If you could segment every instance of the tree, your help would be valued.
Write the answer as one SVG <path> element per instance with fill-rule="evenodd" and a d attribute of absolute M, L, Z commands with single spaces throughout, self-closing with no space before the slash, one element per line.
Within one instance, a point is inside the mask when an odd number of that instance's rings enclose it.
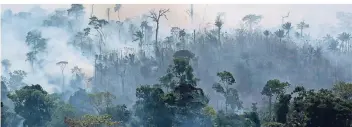
<path fill-rule="evenodd" d="M 180 51 L 176 51 L 173 55 L 174 58 L 181 58 L 188 59 L 189 60 L 194 58 L 195 56 L 195 54 L 188 50 L 178 50 Z"/>
<path fill-rule="evenodd" d="M 37 61 L 37 57 L 36 56 L 37 52 L 32 51 L 27 53 L 26 52 L 26 57 L 27 57 L 25 61 L 29 61 L 31 65 L 32 70 L 34 70 L 34 62 Z"/>
<path fill-rule="evenodd" d="M 59 99 L 60 98 L 57 98 L 52 112 L 52 117 L 51 115 L 52 120 L 46 124 L 46 126 L 61 127 L 66 127 L 65 123 L 63 122 L 65 117 L 75 117 L 77 115 L 75 109 L 71 105 L 67 104 Z M 56 95 L 52 95 L 50 96 L 54 96 Z"/>
<path fill-rule="evenodd" d="M 84 15 L 84 9 L 85 9 L 83 5 L 81 4 L 71 4 L 71 9 L 70 7 L 67 11 L 69 16 L 70 15 L 74 15 L 77 20 L 78 18 L 79 17 Z"/>
<path fill-rule="evenodd" d="M 237 107 L 237 109 L 241 109 L 242 107 L 242 103 L 239 99 L 238 91 L 234 88 L 228 88 L 235 83 L 235 79 L 234 79 L 232 74 L 230 72 L 224 71 L 222 72 L 218 72 L 217 75 L 220 79 L 219 83 L 215 83 L 212 88 L 217 92 L 222 93 L 225 98 L 225 113 L 227 113 L 227 108 L 229 104 L 234 111 Z"/>
<path fill-rule="evenodd" d="M 155 41 L 155 50 L 156 56 L 159 56 L 159 51 L 160 53 L 159 49 L 158 42 L 158 37 L 159 27 L 160 19 L 161 17 L 165 17 L 165 19 L 168 19 L 166 15 L 166 13 L 167 13 L 171 10 L 167 9 L 161 9 L 157 12 L 154 11 L 156 10 L 152 10 L 149 12 L 150 14 L 148 17 L 152 19 L 156 24 L 156 28 Z"/>
<path fill-rule="evenodd" d="M 267 81 L 266 85 L 263 88 L 261 94 L 266 96 L 269 97 L 269 116 L 271 120 L 272 114 L 271 116 L 272 106 L 272 97 L 275 95 L 280 95 L 284 92 L 285 88 L 289 86 L 290 84 L 287 82 L 281 82 L 277 79 L 273 79 L 275 80 L 271 80 Z"/>
<path fill-rule="evenodd" d="M 23 83 L 24 77 L 25 79 L 27 77 L 27 73 L 25 71 L 21 70 L 16 70 L 14 71 L 9 73 L 9 77 L 10 77 L 8 81 L 9 87 L 12 90 L 16 90 L 26 85 L 27 84 Z"/>
<path fill-rule="evenodd" d="M 352 102 L 344 100 L 335 96 L 331 90 L 321 89 L 318 91 L 311 90 L 307 91 L 302 87 L 296 87 L 293 93 L 298 95 L 294 98 L 293 105 L 293 112 L 296 114 L 302 114 L 301 116 L 297 115 L 291 116 L 290 121 L 286 124 L 290 126 L 295 126 L 298 124 L 302 124 L 308 126 L 333 127 L 331 126 L 348 127 L 352 124 L 351 123 L 350 119 L 352 116 Z M 307 119 L 300 120 L 302 117 Z"/>
<path fill-rule="evenodd" d="M 266 38 L 267 39 L 270 34 L 270 31 L 267 30 L 266 29 L 263 33 Z"/>
<path fill-rule="evenodd" d="M 120 10 L 122 5 L 120 4 L 115 4 L 114 11 L 117 12 L 118 12 L 118 19 L 120 22 Z"/>
<path fill-rule="evenodd" d="M 64 70 L 66 66 L 68 63 L 67 61 L 61 61 L 57 63 L 55 64 L 61 67 L 60 68 L 62 73 L 62 91 L 64 91 L 64 86 L 65 82 L 64 77 Z"/>
<path fill-rule="evenodd" d="M 222 19 L 221 20 L 222 14 L 218 14 L 216 18 L 214 26 L 215 25 L 218 29 L 218 43 L 221 43 L 220 39 L 221 31 L 222 27 L 224 23 Z"/>
<path fill-rule="evenodd" d="M 15 92 L 8 95 L 9 98 L 14 102 L 15 108 L 15 112 L 19 115 L 25 119 L 24 123 L 23 121 L 23 126 L 27 126 L 31 127 L 38 126 L 44 126 L 46 122 L 50 121 L 51 119 L 51 112 L 54 106 L 54 102 L 50 97 L 46 91 L 39 85 L 37 84 L 38 85 L 25 86 L 20 89 L 21 90 L 16 90 Z M 35 116 L 37 117 L 32 117 Z"/>
<path fill-rule="evenodd" d="M 2 67 L 4 67 L 4 71 L 7 72 L 8 72 L 11 66 L 11 62 L 7 59 L 3 59 L 1 62 Z"/>
<path fill-rule="evenodd" d="M 141 48 L 142 48 L 144 35 L 142 31 L 138 30 L 140 31 L 135 32 L 133 35 L 135 39 L 134 38 L 133 42 L 139 40 L 139 42 L 138 46 Z"/>
<path fill-rule="evenodd" d="M 140 124 L 148 126 L 163 127 L 172 126 L 174 117 L 173 113 L 171 109 L 166 106 L 164 98 L 165 96 L 163 90 L 159 88 L 153 87 L 149 85 L 143 85 L 136 89 L 136 96 L 138 99 L 134 107 L 136 108 L 135 111 L 135 115 L 141 120 Z"/>
<path fill-rule="evenodd" d="M 89 95 L 89 101 L 90 103 L 95 109 L 99 114 L 103 112 L 104 110 L 106 111 L 110 111 L 105 109 L 111 108 L 112 104 L 113 99 L 117 99 L 115 98 L 117 97 L 112 94 L 108 92 L 98 92 L 100 93 L 90 94 Z"/>
<path fill-rule="evenodd" d="M 290 22 L 286 22 L 286 23 L 282 25 L 282 27 L 285 31 L 286 29 L 286 35 L 289 39 L 290 36 L 289 33 L 290 35 L 290 31 L 292 28 L 291 23 Z"/>
<path fill-rule="evenodd" d="M 289 107 L 291 96 L 290 94 L 285 94 L 287 95 L 282 94 L 280 95 L 279 96 L 279 101 L 276 106 L 277 106 L 276 115 L 276 121 L 280 123 L 285 124 L 287 120 L 287 115 L 289 111 Z"/>
<path fill-rule="evenodd" d="M 297 29 L 301 30 L 300 31 L 300 36 L 303 37 L 303 30 L 307 28 L 309 28 L 309 24 L 307 24 L 303 21 L 302 21 L 298 24 L 297 25 Z"/>
<path fill-rule="evenodd" d="M 19 119 L 17 116 L 17 114 L 13 113 L 10 109 L 10 107 L 6 106 L 2 101 L 1 104 L 1 127 L 5 127 L 18 126 L 18 122 L 22 120 L 23 119 Z"/>
<path fill-rule="evenodd" d="M 279 30 L 275 32 L 275 34 L 279 39 L 281 44 L 281 41 L 284 36 L 284 31 L 280 29 Z"/>
<path fill-rule="evenodd" d="M 106 114 L 110 115 L 112 120 L 115 121 L 119 122 L 121 126 L 122 125 L 126 125 L 127 121 L 128 123 L 131 117 L 132 113 L 132 112 L 127 109 L 126 105 L 117 105 L 115 106 L 106 108 L 101 114 Z"/>
<path fill-rule="evenodd" d="M 86 90 L 80 88 L 69 97 L 68 104 L 72 105 L 72 106 L 76 112 L 76 114 L 80 115 L 87 114 L 92 114 L 96 112 L 94 112 L 94 108 L 91 104 L 90 101 L 90 97 Z"/>
<path fill-rule="evenodd" d="M 351 34 L 349 34 L 345 32 L 344 32 L 340 34 L 339 34 L 337 38 L 338 39 L 342 42 L 342 45 L 340 45 L 346 48 L 343 50 L 348 51 L 349 51 L 350 45 L 349 46 L 349 41 L 351 38 Z"/>
<path fill-rule="evenodd" d="M 247 15 L 241 19 L 243 20 L 241 21 L 245 22 L 245 25 L 246 23 L 249 29 L 249 31 L 252 31 L 253 29 L 253 25 L 255 25 L 259 23 L 261 21 L 262 17 L 261 15 L 260 15 L 251 14 Z"/>
<path fill-rule="evenodd" d="M 333 91 L 337 96 L 342 98 L 343 99 L 348 100 L 352 100 L 352 84 L 350 83 L 342 82 L 338 82 L 338 83 L 334 85 L 332 91 L 333 89 Z"/>
<path fill-rule="evenodd" d="M 100 37 L 99 42 L 99 46 L 100 54 L 102 54 L 102 45 L 105 45 L 105 36 L 102 30 L 103 26 L 109 23 L 106 20 L 102 19 L 98 19 L 98 18 L 94 16 L 90 18 L 90 21 L 88 25 L 90 25 L 99 33 Z"/>
<path fill-rule="evenodd" d="M 41 32 L 37 30 L 32 30 L 27 33 L 26 39 L 25 41 L 28 47 L 29 46 L 31 50 L 26 54 L 27 58 L 26 61 L 30 61 L 31 62 L 32 70 L 33 68 L 34 62 L 38 60 L 37 57 L 37 55 L 45 51 L 47 47 L 47 43 L 48 39 L 44 38 L 42 38 Z"/>

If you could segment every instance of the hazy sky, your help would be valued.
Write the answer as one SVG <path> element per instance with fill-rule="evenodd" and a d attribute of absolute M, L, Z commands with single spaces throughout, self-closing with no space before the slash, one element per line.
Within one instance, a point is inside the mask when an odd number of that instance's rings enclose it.
<path fill-rule="evenodd" d="M 317 29 L 323 24 L 329 24 L 336 23 L 335 13 L 340 11 L 347 12 L 352 12 L 352 5 L 230 5 L 223 5 L 219 4 L 217 5 L 194 5 L 195 18 L 195 22 L 197 25 L 203 22 L 213 24 L 214 20 L 216 16 L 219 12 L 225 12 L 225 22 L 224 26 L 234 26 L 238 25 L 242 17 L 243 17 L 247 14 L 258 14 L 263 15 L 263 19 L 261 25 L 268 27 L 276 26 L 281 23 L 281 16 L 283 16 L 290 12 L 290 17 L 286 20 L 295 24 L 303 20 L 311 25 L 311 30 Z M 120 17 L 123 19 L 127 17 L 131 17 L 138 16 L 145 13 L 154 8 L 156 9 L 161 8 L 169 8 L 171 12 L 168 15 L 168 19 L 167 24 L 170 26 L 174 26 L 187 27 L 187 25 L 190 25 L 190 20 L 187 15 L 186 10 L 190 8 L 190 5 L 183 4 L 165 5 L 160 4 L 158 5 L 149 4 L 147 5 L 123 4 L 120 10 Z M 110 19 L 117 19 L 117 13 L 113 11 L 114 5 L 96 4 L 94 7 L 94 15 L 95 15 L 101 18 L 106 18 L 107 16 L 106 12 L 107 8 L 111 8 Z M 2 10 L 7 9 L 11 9 L 16 12 L 21 11 L 27 11 L 31 9 L 34 5 L 2 5 Z M 52 5 L 40 5 L 42 8 L 53 11 L 56 8 L 66 8 L 71 5 Z M 91 5 L 85 5 L 86 9 L 87 15 L 89 15 L 91 11 Z"/>

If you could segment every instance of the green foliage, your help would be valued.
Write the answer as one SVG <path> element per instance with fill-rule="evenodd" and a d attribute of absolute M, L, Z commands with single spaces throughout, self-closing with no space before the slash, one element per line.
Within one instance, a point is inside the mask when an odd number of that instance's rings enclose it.
<path fill-rule="evenodd" d="M 180 58 L 175 58 L 172 65 L 170 65 L 165 76 L 161 77 L 159 81 L 160 81 L 165 88 L 172 89 L 176 87 L 176 84 L 189 84 L 195 86 L 196 86 L 197 82 L 200 79 L 195 78 L 194 74 L 193 73 L 193 69 L 190 64 L 188 59 Z"/>
<path fill-rule="evenodd" d="M 23 120 L 21 119 L 18 117 L 17 117 L 16 113 L 13 113 L 8 106 L 4 105 L 3 101 L 2 103 L 1 101 L 1 127 L 8 127 L 17 126 L 19 121 Z"/>
<path fill-rule="evenodd" d="M 47 126 L 54 127 L 66 127 L 65 123 L 63 122 L 65 117 L 76 117 L 77 114 L 76 114 L 75 110 L 71 105 L 67 104 L 66 103 L 59 100 L 57 100 L 54 107 L 51 118 L 53 119 L 45 125 Z"/>
<path fill-rule="evenodd" d="M 286 123 L 287 117 L 287 115 L 289 111 L 289 107 L 291 96 L 290 94 L 286 94 L 286 95 L 281 94 L 279 97 L 279 101 L 277 105 L 276 106 L 276 121 L 283 124 Z"/>
<path fill-rule="evenodd" d="M 91 104 L 96 110 L 98 113 L 102 113 L 103 111 L 104 110 L 111 107 L 112 105 L 113 98 L 114 99 L 116 99 L 116 96 L 115 96 L 109 92 L 97 92 L 99 93 L 89 94 L 88 94 L 90 99 L 89 99 Z"/>
<path fill-rule="evenodd" d="M 217 75 L 220 79 L 219 83 L 215 83 L 212 88 L 217 92 L 222 93 L 225 98 L 226 101 L 225 102 L 226 106 L 224 107 L 226 108 L 225 111 L 227 114 L 227 106 L 229 105 L 234 110 L 243 108 L 242 107 L 242 102 L 240 101 L 238 91 L 234 88 L 232 88 L 228 87 L 235 83 L 235 80 L 233 76 L 230 72 L 224 71 L 222 72 L 218 72 Z"/>
<path fill-rule="evenodd" d="M 27 33 L 26 39 L 25 41 L 26 43 L 33 51 L 38 52 L 42 52 L 46 50 L 47 44 L 47 40 L 49 39 L 42 38 L 41 32 L 37 30 L 32 30 Z"/>
<path fill-rule="evenodd" d="M 340 83 L 335 84 L 333 88 L 334 93 L 338 96 L 344 99 L 348 100 L 352 100 L 352 83 L 338 82 Z"/>
<path fill-rule="evenodd" d="M 180 51 L 176 51 L 173 55 L 174 58 L 180 58 L 193 59 L 195 56 L 195 54 L 188 50 L 178 50 Z"/>
<path fill-rule="evenodd" d="M 351 111 L 352 113 L 352 103 L 348 101 L 342 99 L 335 96 L 331 90 L 322 89 L 316 92 L 312 90 L 307 91 L 301 88 L 303 87 L 299 87 L 294 90 L 294 93 L 298 93 L 298 96 L 294 98 L 293 107 L 293 112 L 290 119 L 287 124 L 291 126 L 311 126 L 330 127 L 334 126 L 345 127 L 349 127 L 351 123 L 350 119 L 352 116 Z"/>
<path fill-rule="evenodd" d="M 224 111 L 220 110 L 219 112 L 218 110 L 217 116 L 215 120 L 215 126 L 218 127 L 235 127 L 244 126 L 246 121 L 245 118 L 237 114 L 233 113 L 225 113 Z"/>
<path fill-rule="evenodd" d="M 281 82 L 277 79 L 273 79 L 275 80 L 271 80 L 267 81 L 267 82 L 262 91 L 261 94 L 267 96 L 279 95 L 285 92 L 286 91 L 284 91 L 286 87 L 290 86 L 291 85 L 287 82 Z"/>
<path fill-rule="evenodd" d="M 132 112 L 127 109 L 126 105 L 117 105 L 115 106 L 106 108 L 101 114 L 105 114 L 110 115 L 112 120 L 115 121 L 119 122 L 121 126 L 122 125 L 126 125 L 127 122 L 129 122 Z"/>
<path fill-rule="evenodd" d="M 153 126 L 157 127 L 172 126 L 173 114 L 172 109 L 168 108 L 164 101 L 164 94 L 163 90 L 159 88 L 155 88 L 148 85 L 144 86 L 142 86 L 136 89 L 136 96 L 138 99 L 135 105 L 136 112 L 136 116 L 140 119 L 142 125 Z"/>
<path fill-rule="evenodd" d="M 267 81 L 266 85 L 263 88 L 261 94 L 266 96 L 269 97 L 269 118 L 271 121 L 272 117 L 271 113 L 272 111 L 272 98 L 275 94 L 277 97 L 285 92 L 286 87 L 290 86 L 291 85 L 287 82 L 281 82 L 277 79 L 273 79 L 275 80 L 271 80 Z"/>
<path fill-rule="evenodd" d="M 120 123 L 116 122 L 115 122 L 111 120 L 111 116 L 107 115 L 95 116 L 97 115 L 84 115 L 82 118 L 77 120 L 65 117 L 65 121 L 64 119 L 65 124 L 69 126 L 70 127 L 94 127 L 104 125 L 108 126 L 112 126 Z"/>
<path fill-rule="evenodd" d="M 51 120 L 51 112 L 54 106 L 54 102 L 53 101 L 48 94 L 41 86 L 37 84 L 38 85 L 25 86 L 20 89 L 21 90 L 16 90 L 15 92 L 8 95 L 8 96 L 14 103 L 15 107 L 15 111 L 18 115 L 22 116 L 25 120 L 23 124 L 25 126 L 33 127 L 34 126 L 42 126 L 47 122 Z M 37 117 L 32 117 L 34 116 L 39 116 Z"/>
<path fill-rule="evenodd" d="M 263 126 L 266 127 L 284 127 L 284 124 L 276 122 L 266 122 L 268 123 L 264 123 Z"/>
<path fill-rule="evenodd" d="M 80 16 L 84 15 L 84 6 L 81 4 L 71 4 L 71 9 L 70 7 L 67 11 L 69 16 L 70 15 L 73 15 L 77 18 Z"/>

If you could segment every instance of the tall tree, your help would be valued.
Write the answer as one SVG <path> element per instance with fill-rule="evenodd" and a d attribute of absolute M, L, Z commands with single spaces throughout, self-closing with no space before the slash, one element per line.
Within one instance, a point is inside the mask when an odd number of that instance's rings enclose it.
<path fill-rule="evenodd" d="M 284 36 L 285 35 L 283 30 L 279 29 L 279 30 L 275 32 L 275 35 L 279 38 L 280 44 L 282 40 L 282 39 Z"/>
<path fill-rule="evenodd" d="M 64 86 L 65 82 L 64 78 L 65 80 L 64 75 L 64 70 L 66 66 L 68 63 L 67 61 L 59 61 L 61 62 L 57 62 L 56 65 L 60 66 L 60 67 L 62 74 L 62 91 L 64 91 Z"/>
<path fill-rule="evenodd" d="M 292 28 L 291 23 L 290 22 L 286 22 L 286 23 L 282 25 L 282 27 L 285 31 L 286 29 L 286 35 L 289 39 L 290 37 L 290 31 Z"/>
<path fill-rule="evenodd" d="M 234 88 L 230 88 L 235 82 L 235 80 L 233 76 L 230 72 L 224 71 L 222 72 L 218 72 L 217 75 L 220 79 L 219 83 L 215 83 L 212 88 L 223 95 L 225 98 L 225 113 L 227 113 L 227 107 L 230 106 L 234 110 L 243 108 L 242 107 L 242 103 L 239 99 L 238 91 Z"/>
<path fill-rule="evenodd" d="M 218 32 L 218 43 L 222 44 L 221 43 L 221 38 L 220 40 L 221 34 L 221 30 L 224 23 L 222 19 L 221 20 L 222 14 L 218 14 L 215 21 L 215 24 L 214 24 L 218 29 L 217 34 Z"/>
<path fill-rule="evenodd" d="M 143 42 L 144 35 L 142 31 L 140 30 L 137 31 L 133 34 L 134 38 L 133 42 L 138 40 L 139 41 L 138 45 L 141 50 L 142 50 Z"/>
<path fill-rule="evenodd" d="M 344 32 L 340 34 L 339 34 L 337 38 L 338 39 L 342 42 L 341 45 L 343 47 L 345 48 L 341 50 L 348 51 L 349 51 L 350 47 L 349 41 L 351 38 L 351 34 Z"/>
<path fill-rule="evenodd" d="M 244 21 L 245 23 L 248 27 L 250 32 L 253 30 L 253 26 L 257 24 L 261 21 L 262 17 L 261 15 L 250 14 L 245 16 L 242 18 L 243 23 Z"/>
<path fill-rule="evenodd" d="M 160 50 L 158 44 L 159 46 L 158 41 L 158 37 L 159 27 L 160 19 L 161 17 L 165 17 L 166 20 L 167 18 L 166 13 L 167 13 L 171 10 L 167 9 L 161 9 L 157 12 L 154 10 L 152 10 L 149 12 L 150 14 L 148 17 L 152 19 L 156 24 L 156 28 L 155 41 L 155 53 L 156 57 L 160 55 L 160 51 L 158 50 Z"/>
<path fill-rule="evenodd" d="M 297 29 L 301 30 L 300 31 L 300 36 L 303 37 L 303 30 L 307 28 L 309 28 L 309 24 L 307 24 L 303 21 L 302 21 L 298 24 L 297 25 Z"/>
<path fill-rule="evenodd" d="M 118 19 L 120 22 L 120 10 L 122 5 L 120 4 L 115 4 L 114 11 L 117 12 L 118 12 Z"/>
<path fill-rule="evenodd" d="M 102 54 L 102 45 L 105 45 L 105 36 L 102 30 L 103 26 L 109 23 L 106 20 L 102 19 L 98 19 L 98 18 L 94 16 L 90 18 L 90 20 L 89 25 L 90 25 L 99 33 L 100 37 L 99 42 L 99 46 L 100 54 Z"/>
<path fill-rule="evenodd" d="M 287 82 L 281 82 L 277 79 L 273 79 L 275 80 L 271 80 L 267 81 L 266 85 L 263 88 L 261 94 L 266 96 L 269 97 L 269 116 L 271 120 L 272 118 L 272 114 L 271 116 L 272 108 L 272 98 L 275 94 L 277 96 L 282 94 L 284 92 L 285 88 L 289 86 L 290 84 Z"/>

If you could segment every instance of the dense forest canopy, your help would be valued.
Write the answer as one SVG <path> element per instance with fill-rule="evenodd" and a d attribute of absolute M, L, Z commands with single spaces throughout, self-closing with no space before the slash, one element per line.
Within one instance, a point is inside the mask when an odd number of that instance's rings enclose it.
<path fill-rule="evenodd" d="M 215 17 L 210 27 L 197 28 L 168 27 L 161 22 L 169 20 L 171 8 L 152 9 L 139 18 L 121 19 L 119 11 L 125 9 L 123 5 L 117 4 L 112 8 L 107 8 L 107 19 L 95 16 L 94 9 L 88 11 L 82 4 L 73 4 L 68 8 L 57 9 L 48 14 L 38 6 L 27 12 L 14 12 L 7 10 L 2 11 L 2 43 L 1 108 L 1 127 L 95 127 L 99 126 L 124 127 L 352 127 L 352 82 L 352 62 L 349 58 L 352 54 L 351 33 L 352 13 L 338 12 L 336 16 L 341 32 L 333 32 L 321 38 L 314 38 L 309 35 L 310 21 L 292 22 L 286 19 L 290 13 L 282 18 L 282 23 L 273 28 L 265 28 L 260 23 L 265 16 L 258 14 L 249 14 L 240 19 L 242 26 L 234 28 L 225 28 L 225 19 L 229 14 L 220 13 Z M 187 12 L 193 23 L 193 5 Z M 113 16 L 117 16 L 118 21 L 109 18 Z M 117 12 L 119 15 L 111 15 L 110 12 Z"/>

